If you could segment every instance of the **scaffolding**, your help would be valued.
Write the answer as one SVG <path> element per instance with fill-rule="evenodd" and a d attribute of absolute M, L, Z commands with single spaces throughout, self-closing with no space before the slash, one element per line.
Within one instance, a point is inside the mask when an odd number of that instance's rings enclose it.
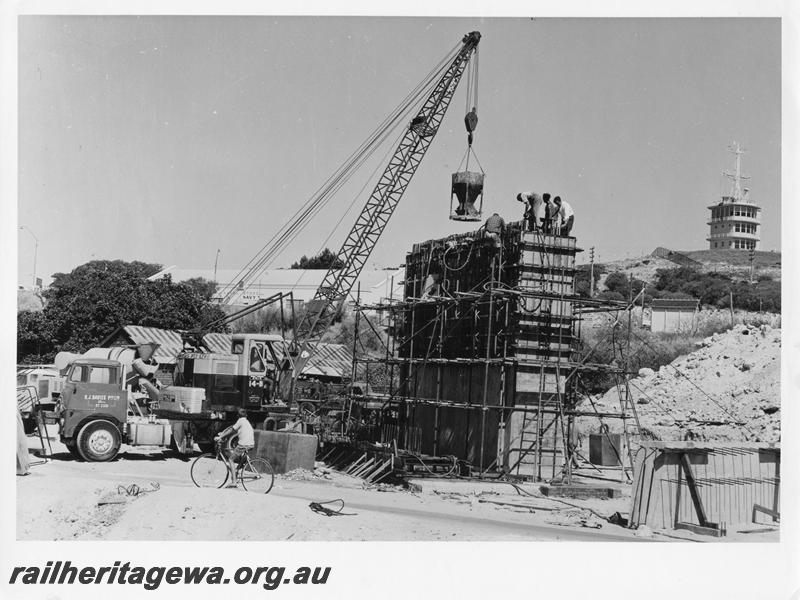
<path fill-rule="evenodd" d="M 430 457 L 453 457 L 469 465 L 473 474 L 484 476 L 505 475 L 523 479 L 569 482 L 581 457 L 575 435 L 575 418 L 581 415 L 622 420 L 629 460 L 618 455 L 623 474 L 633 465 L 628 434 L 638 423 L 627 382 L 629 373 L 624 362 L 610 365 L 593 362 L 594 349 L 582 347 L 580 330 L 584 314 L 601 311 L 622 311 L 630 321 L 631 303 L 605 302 L 582 298 L 575 292 L 576 238 L 526 231 L 522 222 L 509 224 L 500 238 L 481 231 L 416 244 L 407 256 L 404 298 L 390 298 L 380 304 L 356 305 L 357 317 L 377 331 L 369 315 L 376 316 L 388 335 L 383 354 L 355 353 L 353 376 L 367 379 L 371 368 L 385 371 L 388 388 L 358 400 L 364 408 L 376 410 L 370 441 Z M 581 409 L 578 400 L 587 396 L 581 388 L 583 375 L 593 372 L 613 377 L 620 393 L 620 412 L 608 413 Z"/>

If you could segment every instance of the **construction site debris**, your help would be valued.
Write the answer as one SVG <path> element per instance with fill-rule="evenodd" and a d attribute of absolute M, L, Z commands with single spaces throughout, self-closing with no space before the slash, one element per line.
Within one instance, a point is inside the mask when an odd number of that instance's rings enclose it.
<path fill-rule="evenodd" d="M 553 518 L 548 520 L 547 523 L 562 526 L 576 526 L 595 529 L 599 529 L 603 527 L 603 520 L 591 511 L 584 509 L 570 509 L 562 512 Z"/>
<path fill-rule="evenodd" d="M 781 330 L 765 325 L 752 329 L 744 325 L 737 325 L 729 331 L 715 334 L 697 343 L 698 349 L 663 366 L 656 372 L 646 368 L 630 381 L 630 392 L 637 405 L 639 420 L 643 429 L 663 440 L 702 440 L 775 442 L 780 440 L 780 368 Z M 594 401 L 597 411 L 609 411 L 619 407 L 619 391 L 613 389 Z M 582 418 L 579 423 L 583 433 L 587 434 L 597 427 L 596 419 Z M 621 431 L 622 425 L 619 421 L 607 420 L 607 424 L 612 431 Z M 585 405 L 591 410 L 588 400 Z"/>
<path fill-rule="evenodd" d="M 313 472 L 303 468 L 296 468 L 281 475 L 282 478 L 293 481 L 317 481 L 323 479 L 331 480 L 330 471 L 322 469 L 315 468 Z"/>

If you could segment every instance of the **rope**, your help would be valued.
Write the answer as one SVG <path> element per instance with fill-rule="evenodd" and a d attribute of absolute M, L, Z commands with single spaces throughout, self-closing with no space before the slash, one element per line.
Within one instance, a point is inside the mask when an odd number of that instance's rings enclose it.
<path fill-rule="evenodd" d="M 447 248 L 444 253 L 442 259 L 443 265 L 447 271 L 459 271 L 466 267 L 471 257 L 474 244 L 471 244 L 469 250 L 468 255 L 464 262 L 461 266 L 457 267 L 449 267 L 446 261 L 447 253 L 453 248 L 451 247 Z"/>
<path fill-rule="evenodd" d="M 318 502 L 311 502 L 309 506 L 313 512 L 329 517 L 334 516 L 353 516 L 358 513 L 346 513 L 342 512 L 346 503 L 341 499 L 335 499 L 330 501 Z M 326 507 L 325 504 L 333 504 L 335 503 L 340 503 L 341 505 L 337 511 Z"/>
<path fill-rule="evenodd" d="M 135 483 L 128 486 L 127 487 L 121 484 L 117 486 L 117 493 L 120 495 L 124 495 L 136 497 L 152 492 L 160 490 L 160 484 L 157 482 L 150 482 L 151 489 L 142 489 Z"/>

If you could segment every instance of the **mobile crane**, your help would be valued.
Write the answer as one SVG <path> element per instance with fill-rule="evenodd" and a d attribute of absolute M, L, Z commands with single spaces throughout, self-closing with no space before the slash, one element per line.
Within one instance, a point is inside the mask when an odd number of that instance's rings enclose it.
<path fill-rule="evenodd" d="M 189 411 L 158 407 L 148 423 L 137 423 L 133 429 L 125 415 L 129 403 L 124 364 L 114 365 L 112 360 L 83 357 L 71 366 L 72 393 L 63 395 L 60 422 L 63 440 L 86 460 L 109 460 L 116 456 L 123 438 L 135 443 L 129 431 L 142 432 L 152 429 L 160 436 L 160 426 L 171 422 L 174 435 L 179 428 L 182 440 L 193 440 L 202 446 L 211 444 L 214 435 L 233 421 L 239 408 L 245 408 L 252 420 L 266 424 L 288 414 L 294 401 L 298 380 L 325 332 L 346 299 L 435 136 L 463 74 L 477 48 L 481 35 L 474 30 L 463 37 L 459 46 L 431 72 L 430 79 L 407 98 L 406 106 L 412 106 L 430 89 L 418 111 L 408 124 L 394 153 L 336 256 L 342 268 L 330 268 L 305 311 L 290 344 L 281 336 L 261 334 L 238 334 L 233 336 L 229 354 L 211 353 L 202 348 L 202 328 L 186 338 L 195 348 L 177 355 L 176 384 L 170 389 L 174 399 L 193 391 L 202 392 L 202 404 Z M 340 181 L 363 163 L 361 154 L 381 139 L 382 133 L 368 139 L 335 175 L 321 196 L 301 207 L 293 221 L 283 227 L 264 257 L 251 261 L 252 267 L 223 294 L 223 300 L 230 300 L 237 290 L 246 288 L 260 273 L 266 261 L 314 215 L 323 197 L 338 188 Z M 214 323 L 223 324 L 286 296 L 279 294 Z M 70 406 L 71 399 L 81 400 L 79 410 Z M 95 370 L 105 378 L 102 382 L 91 377 Z M 111 397 L 116 414 L 108 416 Z M 136 379 L 142 385 L 147 385 L 143 375 Z M 403 116 L 399 111 L 387 124 Z M 159 392 L 148 388 L 151 397 Z M 167 443 L 161 436 L 158 445 Z M 103 386 L 97 393 L 91 388 Z"/>

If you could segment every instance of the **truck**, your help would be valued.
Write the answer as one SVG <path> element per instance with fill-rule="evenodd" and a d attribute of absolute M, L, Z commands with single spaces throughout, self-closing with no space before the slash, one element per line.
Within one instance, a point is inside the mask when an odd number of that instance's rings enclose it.
<path fill-rule="evenodd" d="M 109 461 L 116 456 L 122 445 L 168 447 L 180 453 L 189 453 L 195 443 L 204 451 L 213 449 L 215 435 L 234 421 L 239 408 L 246 408 L 250 419 L 264 429 L 278 429 L 295 419 L 288 406 L 277 397 L 279 361 L 285 341 L 281 336 L 266 334 L 237 334 L 232 337 L 231 352 L 226 354 L 192 351 L 182 352 L 178 360 L 174 386 L 159 387 L 153 376 L 159 367 L 152 358 L 157 344 L 92 349 L 83 354 L 59 353 L 55 361 L 65 375 L 57 410 L 60 439 L 76 458 L 91 461 Z"/>

